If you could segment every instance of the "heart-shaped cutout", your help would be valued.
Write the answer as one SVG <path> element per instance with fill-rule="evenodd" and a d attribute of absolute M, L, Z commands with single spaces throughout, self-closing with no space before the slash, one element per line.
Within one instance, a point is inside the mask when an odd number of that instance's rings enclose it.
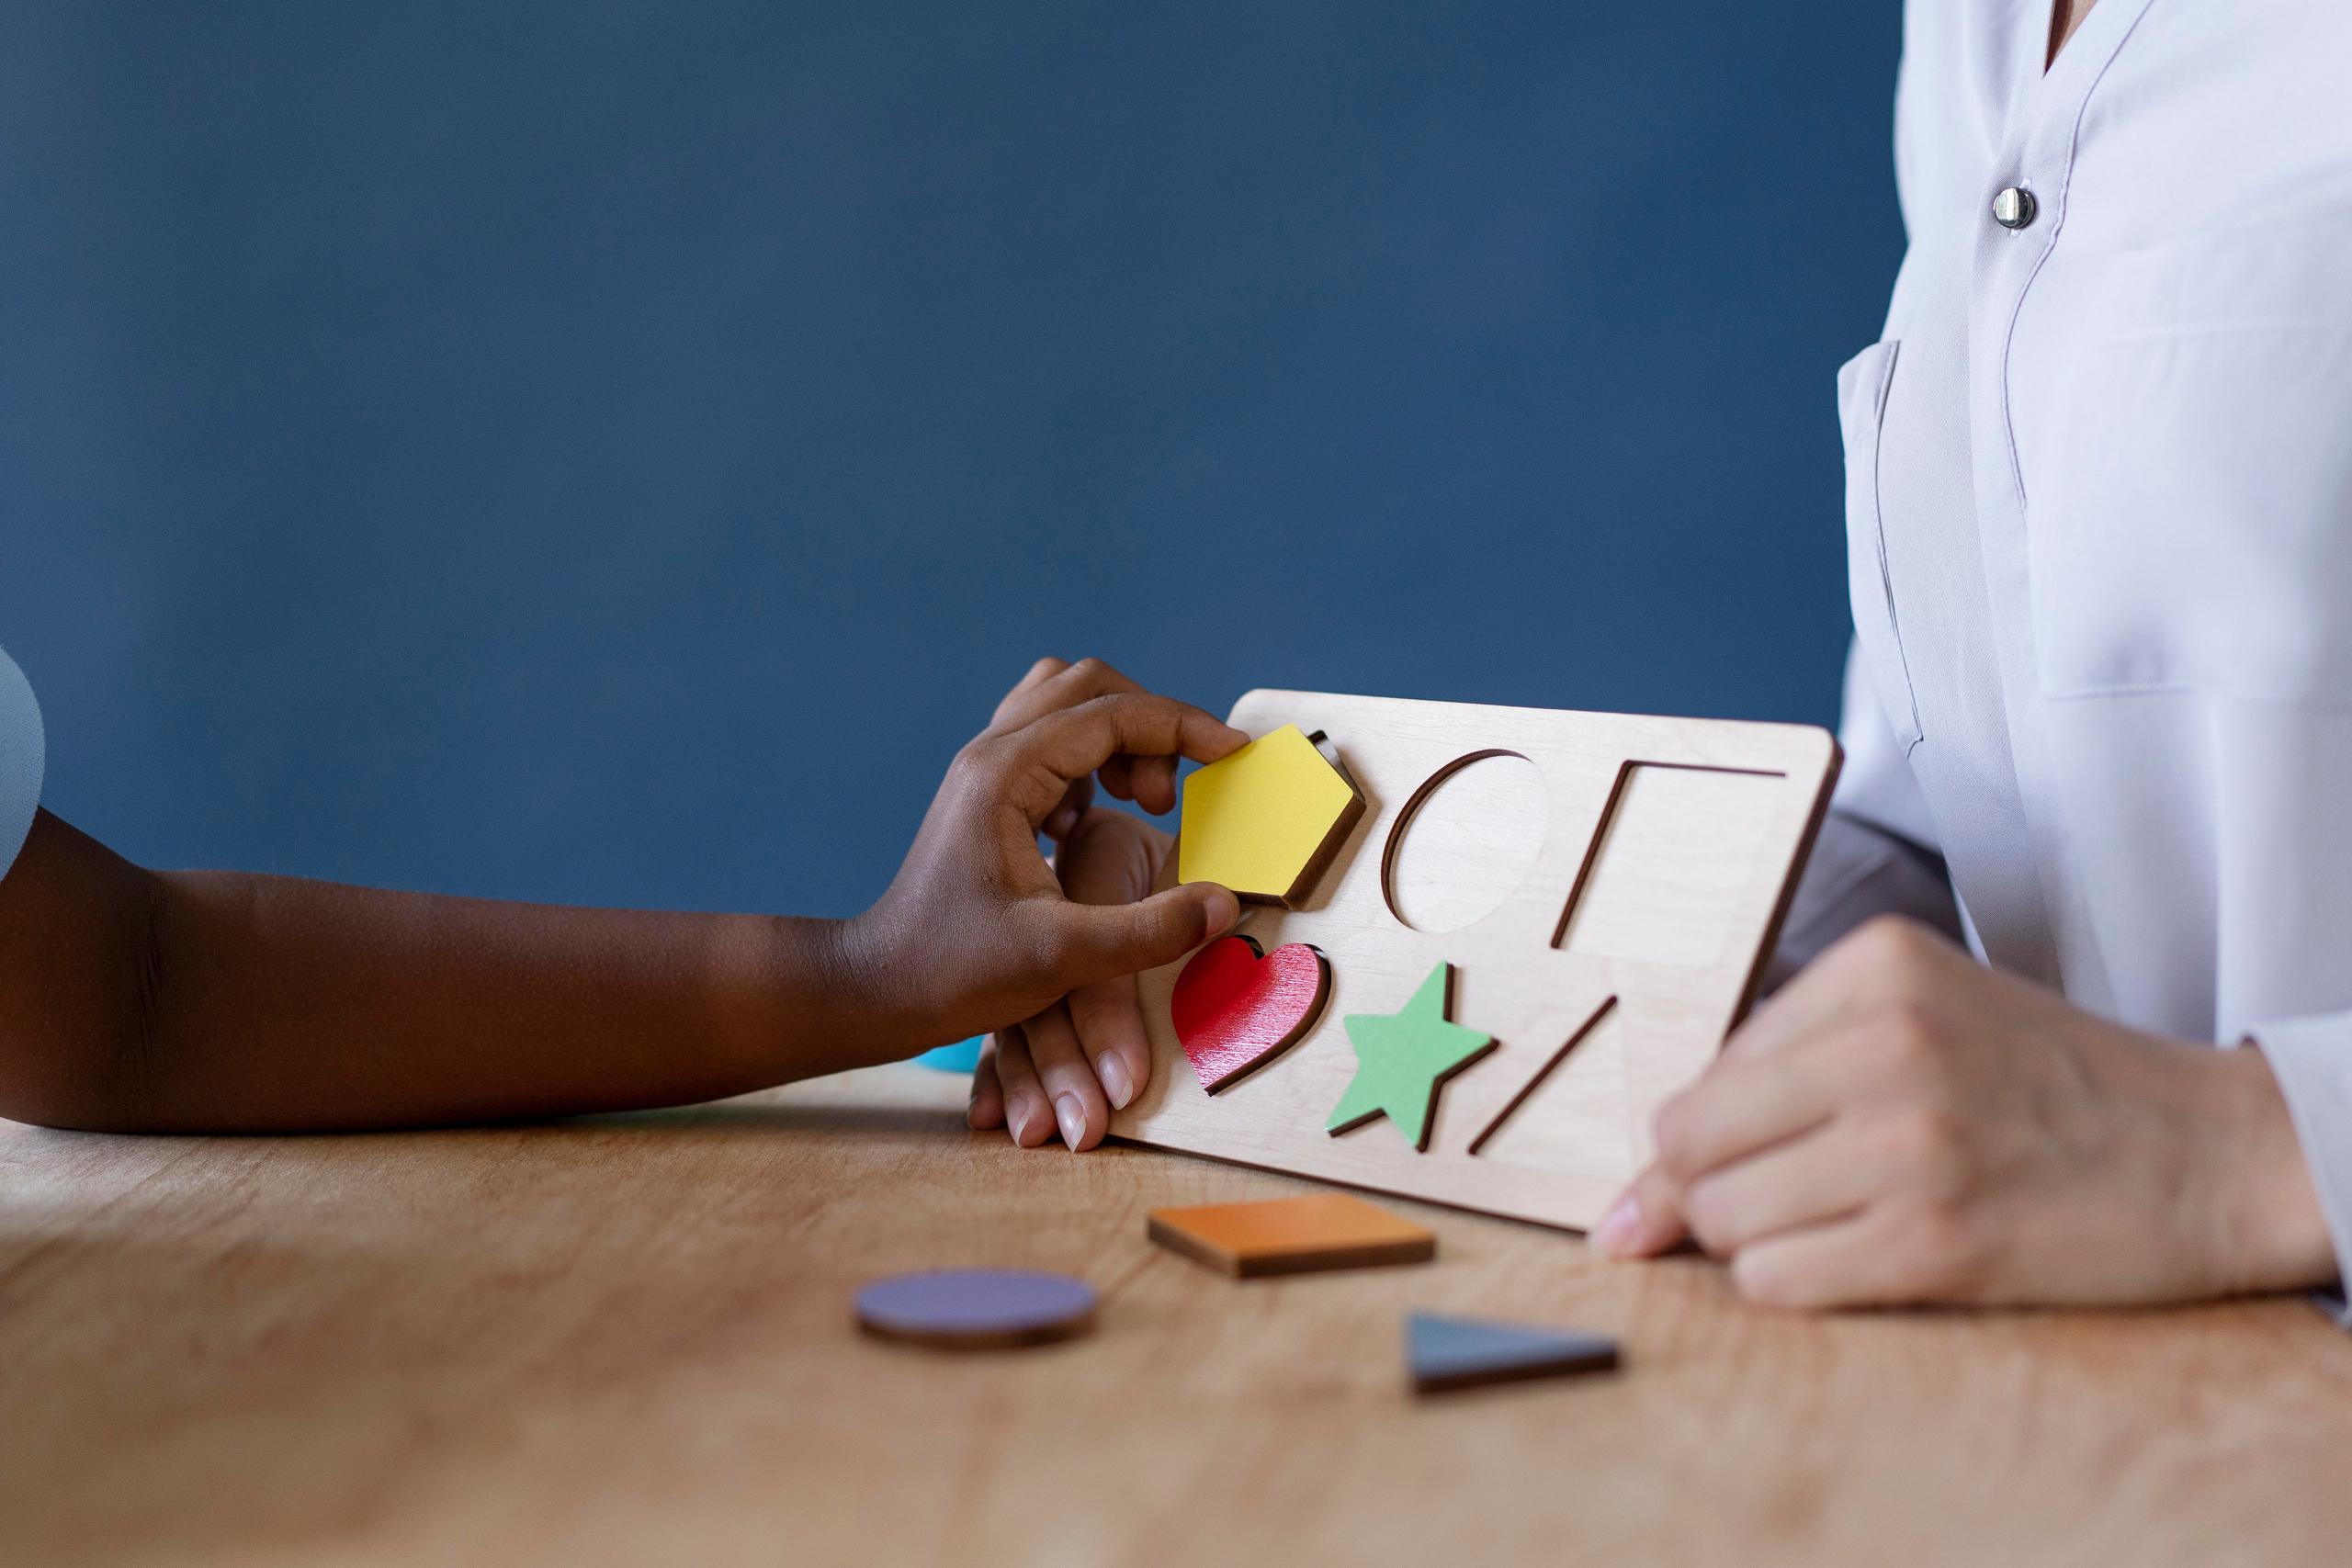
<path fill-rule="evenodd" d="M 1329 987 L 1329 964 L 1321 951 L 1305 943 L 1287 943 L 1265 954 L 1252 938 L 1227 935 L 1201 948 L 1180 973 L 1170 997 L 1170 1016 L 1177 1037 L 1206 1091 L 1213 1093 L 1272 1058 L 1308 1032 L 1324 1007 Z"/>

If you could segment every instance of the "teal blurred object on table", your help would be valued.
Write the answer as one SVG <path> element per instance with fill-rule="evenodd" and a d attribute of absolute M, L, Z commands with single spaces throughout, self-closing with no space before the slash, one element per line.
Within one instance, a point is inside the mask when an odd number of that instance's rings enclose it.
<path fill-rule="evenodd" d="M 966 1041 L 932 1049 L 913 1059 L 917 1064 L 944 1071 L 956 1072 L 970 1072 L 976 1067 L 986 1036 L 977 1036 Z"/>

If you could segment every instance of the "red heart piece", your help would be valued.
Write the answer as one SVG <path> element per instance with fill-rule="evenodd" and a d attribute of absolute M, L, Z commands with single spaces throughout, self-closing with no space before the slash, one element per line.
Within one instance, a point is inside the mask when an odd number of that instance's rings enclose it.
<path fill-rule="evenodd" d="M 1306 943 L 1289 943 L 1262 955 L 1258 943 L 1246 936 L 1227 936 L 1208 944 L 1192 958 L 1176 980 L 1170 998 L 1170 1015 L 1178 1039 L 1206 1091 L 1212 1093 L 1269 1060 L 1304 1035 L 1322 1010 L 1329 991 L 1329 971 L 1324 953 Z"/>

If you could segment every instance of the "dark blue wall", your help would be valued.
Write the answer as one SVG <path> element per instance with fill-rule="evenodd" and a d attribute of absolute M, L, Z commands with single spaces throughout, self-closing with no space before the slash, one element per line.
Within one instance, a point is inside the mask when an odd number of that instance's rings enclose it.
<path fill-rule="evenodd" d="M 945 759 L 1036 653 L 1102 653 L 1148 681 L 1220 709 L 1250 684 L 1828 721 L 1845 632 L 1832 370 L 1875 333 L 1900 246 L 1887 150 L 1897 0 L 1627 6 L 1195 0 L 1183 4 L 481 0 L 382 6 L 208 4 L 0 6 L 0 634 L 42 693 L 51 728 L 51 806 L 135 856 L 563 900 L 847 911 L 888 877 Z"/>

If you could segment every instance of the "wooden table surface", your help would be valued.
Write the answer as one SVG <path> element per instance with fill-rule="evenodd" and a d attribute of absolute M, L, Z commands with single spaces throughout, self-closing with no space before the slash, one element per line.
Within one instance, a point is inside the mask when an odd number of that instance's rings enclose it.
<path fill-rule="evenodd" d="M 1140 1149 L 1022 1152 L 962 1130 L 960 1080 L 904 1066 L 690 1111 L 520 1129 L 305 1139 L 125 1139 L 0 1127 L 0 1562 L 1354 1562 L 2174 1563 L 2345 1562 L 2352 1540 L 2352 1343 L 2299 1302 L 2135 1314 L 1788 1316 L 1744 1309 L 1703 1261 L 1605 1267 L 1564 1235 L 1397 1202 L 1441 1234 L 1434 1265 L 1237 1284 L 1146 1243 L 1148 1208 L 1300 1191 L 1293 1180 Z M 961 1264 L 1035 1266 L 1084 1275 L 1105 1299 L 1095 1334 L 1046 1349 L 964 1356 L 863 1340 L 850 1325 L 854 1287 L 890 1270 Z M 1623 1336 L 1622 1374 L 1413 1400 L 1400 1368 L 1401 1315 L 1415 1306 L 1570 1323 Z"/>

